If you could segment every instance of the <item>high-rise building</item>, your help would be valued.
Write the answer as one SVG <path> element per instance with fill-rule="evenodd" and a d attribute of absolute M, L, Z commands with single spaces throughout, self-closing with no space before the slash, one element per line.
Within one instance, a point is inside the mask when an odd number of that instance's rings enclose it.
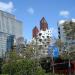
<path fill-rule="evenodd" d="M 73 30 L 72 29 L 72 25 L 74 28 L 75 23 L 75 19 L 70 19 L 72 20 L 60 20 L 58 23 L 58 32 L 59 36 L 58 34 L 59 39 L 61 39 L 61 41 L 65 42 L 64 43 L 68 42 L 66 43 L 71 43 L 75 41 L 75 38 L 73 41 L 72 37 L 75 33 L 74 31 L 73 34 L 71 33 L 67 35 L 65 34 L 70 32 L 69 31 Z M 64 26 L 66 26 L 66 33 L 64 27 Z M 70 38 L 70 36 L 71 36 L 71 37 Z"/>
<path fill-rule="evenodd" d="M 61 38 L 61 41 L 66 41 L 64 32 L 63 25 L 65 22 L 65 20 L 60 20 L 58 23 L 58 36 L 60 40 Z"/>
<path fill-rule="evenodd" d="M 16 36 L 12 35 L 9 35 L 7 38 L 7 52 L 10 52 L 8 51 L 13 50 L 14 41 L 14 37 Z"/>
<path fill-rule="evenodd" d="M 25 41 L 23 37 L 19 37 L 18 39 L 17 37 L 16 44 L 16 50 L 18 54 L 24 53 L 23 52 L 23 51 L 25 48 Z"/>
<path fill-rule="evenodd" d="M 9 13 L 0 10 L 0 33 L 1 35 L 0 35 L 0 53 L 1 53 L 0 56 L 1 56 L 1 54 L 2 54 L 2 55 L 5 54 L 6 51 L 7 51 L 7 38 L 8 38 L 8 36 L 13 35 L 15 36 L 15 39 L 17 39 L 17 38 L 22 36 L 22 22 L 18 20 L 16 20 L 15 16 Z M 2 53 L 3 53 L 3 54 Z"/>
<path fill-rule="evenodd" d="M 34 43 L 34 46 L 36 44 L 39 49 L 39 50 L 37 50 L 39 55 L 36 56 L 40 56 L 43 57 L 43 56 L 48 56 L 48 45 L 50 44 L 51 41 L 51 38 L 52 38 L 52 29 L 48 29 L 48 25 L 47 22 L 44 17 L 41 19 L 41 21 L 40 21 L 40 27 L 39 32 L 37 27 L 34 27 L 34 29 L 32 30 L 33 34 L 35 34 L 36 38 L 34 37 L 32 38 L 32 41 Z M 34 30 L 34 31 L 33 31 Z"/>

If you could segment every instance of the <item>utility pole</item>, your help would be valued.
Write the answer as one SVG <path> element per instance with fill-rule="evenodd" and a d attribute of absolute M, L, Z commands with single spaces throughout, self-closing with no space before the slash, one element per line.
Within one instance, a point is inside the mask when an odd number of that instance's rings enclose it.
<path fill-rule="evenodd" d="M 52 56 L 52 69 L 53 75 L 54 75 L 55 71 L 54 73 L 54 63 L 53 54 Z"/>
<path fill-rule="evenodd" d="M 70 57 L 70 53 L 68 52 L 69 59 L 68 62 L 68 66 L 69 70 L 67 71 L 69 71 L 69 75 L 71 75 L 71 66 Z"/>
<path fill-rule="evenodd" d="M 71 61 L 70 57 L 70 53 L 69 49 L 70 49 L 69 43 L 67 43 L 68 50 L 67 48 L 68 52 L 68 71 L 69 75 L 71 75 L 71 62 L 69 61 Z"/>

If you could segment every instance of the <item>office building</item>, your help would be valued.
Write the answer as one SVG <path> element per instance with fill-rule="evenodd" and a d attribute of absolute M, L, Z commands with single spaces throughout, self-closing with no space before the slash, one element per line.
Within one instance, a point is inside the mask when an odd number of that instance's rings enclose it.
<path fill-rule="evenodd" d="M 1 52 L 0 56 L 1 56 L 4 55 L 7 50 L 7 46 L 8 48 L 7 44 L 7 40 L 8 36 L 12 35 L 16 36 L 15 37 L 16 40 L 17 38 L 22 36 L 22 22 L 18 20 L 17 21 L 15 16 L 11 14 L 0 10 L 0 35 L 1 33 L 0 38 L 0 54 Z M 3 55 L 1 55 L 1 54 L 2 54 Z"/>
<path fill-rule="evenodd" d="M 9 35 L 7 38 L 7 52 L 10 52 L 8 51 L 13 50 L 14 41 L 14 37 L 16 36 L 12 35 Z"/>

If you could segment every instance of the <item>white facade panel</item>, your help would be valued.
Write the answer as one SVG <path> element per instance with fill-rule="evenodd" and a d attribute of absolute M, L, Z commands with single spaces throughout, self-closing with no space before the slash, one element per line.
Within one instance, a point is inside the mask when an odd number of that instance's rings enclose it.
<path fill-rule="evenodd" d="M 15 38 L 21 37 L 22 35 L 22 22 L 21 22 L 17 20 L 16 19 L 14 15 L 10 14 L 0 10 L 0 33 L 3 35 L 0 35 L 0 57 L 2 53 L 2 50 L 5 55 L 7 44 L 7 36 L 10 35 L 15 35 Z"/>

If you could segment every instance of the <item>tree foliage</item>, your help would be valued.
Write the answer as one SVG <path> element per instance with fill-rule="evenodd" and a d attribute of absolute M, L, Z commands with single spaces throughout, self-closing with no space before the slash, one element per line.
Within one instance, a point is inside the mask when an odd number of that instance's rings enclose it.
<path fill-rule="evenodd" d="M 64 31 L 66 35 L 66 38 L 69 38 L 73 40 L 75 39 L 75 23 L 71 21 L 69 22 L 65 22 L 63 26 L 64 26 L 63 29 L 64 27 Z"/>
<path fill-rule="evenodd" d="M 45 73 L 43 69 L 39 66 L 38 66 L 36 61 L 35 60 L 27 59 L 22 59 L 18 60 L 16 62 L 6 63 L 5 63 L 2 68 L 3 70 L 3 74 L 16 75 L 45 75 Z"/>
<path fill-rule="evenodd" d="M 56 45 L 59 49 L 59 51 L 61 51 L 64 45 L 64 43 L 59 39 L 57 39 L 55 45 L 56 43 Z"/>
<path fill-rule="evenodd" d="M 32 45 L 28 46 L 27 47 L 25 50 L 25 54 L 26 58 L 30 58 L 34 56 L 34 50 Z"/>

